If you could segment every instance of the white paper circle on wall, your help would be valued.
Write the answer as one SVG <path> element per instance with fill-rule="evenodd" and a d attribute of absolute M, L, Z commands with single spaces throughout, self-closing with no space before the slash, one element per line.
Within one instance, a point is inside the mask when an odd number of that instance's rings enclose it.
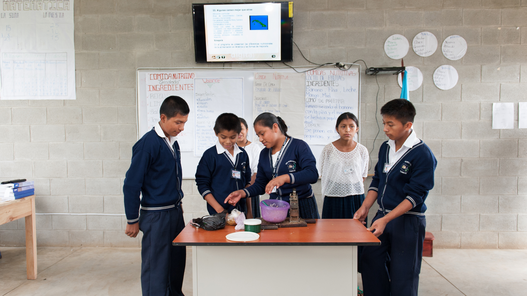
<path fill-rule="evenodd" d="M 421 71 L 417 68 L 412 66 L 407 66 L 406 69 L 408 77 L 407 78 L 407 86 L 409 91 L 414 91 L 418 89 L 422 84 L 423 80 L 423 76 Z M 402 74 L 398 74 L 398 83 L 401 88 L 402 88 Z"/>
<path fill-rule="evenodd" d="M 403 36 L 399 34 L 395 34 L 387 38 L 384 45 L 384 48 L 386 55 L 392 59 L 401 59 L 405 57 L 408 52 L 409 48 L 409 43 L 407 39 Z"/>
<path fill-rule="evenodd" d="M 422 57 L 428 57 L 432 55 L 437 50 L 438 44 L 437 38 L 430 32 L 425 31 L 417 34 L 414 38 L 412 45 L 414 52 L 418 55 Z"/>
<path fill-rule="evenodd" d="M 434 83 L 439 89 L 444 90 L 448 90 L 453 88 L 457 83 L 459 78 L 457 70 L 453 66 L 447 65 L 443 65 L 438 67 L 435 71 L 433 75 L 433 79 Z"/>
<path fill-rule="evenodd" d="M 466 54 L 467 50 L 467 44 L 466 40 L 462 37 L 458 35 L 452 35 L 447 37 L 444 41 L 442 45 L 442 51 L 445 57 L 450 60 L 458 60 L 462 58 Z"/>

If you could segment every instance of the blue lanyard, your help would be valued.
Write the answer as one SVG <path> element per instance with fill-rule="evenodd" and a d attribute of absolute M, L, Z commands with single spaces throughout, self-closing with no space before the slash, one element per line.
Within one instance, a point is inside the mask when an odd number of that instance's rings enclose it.
<path fill-rule="evenodd" d="M 271 156 L 271 166 L 273 167 L 273 171 L 272 174 L 273 178 L 277 178 L 278 164 L 280 162 L 280 158 L 284 147 L 287 142 L 288 142 L 289 138 L 287 137 L 286 137 L 278 154 L 276 162 L 273 166 L 272 161 L 272 155 Z M 272 149 L 271 148 L 271 153 L 272 153 Z"/>

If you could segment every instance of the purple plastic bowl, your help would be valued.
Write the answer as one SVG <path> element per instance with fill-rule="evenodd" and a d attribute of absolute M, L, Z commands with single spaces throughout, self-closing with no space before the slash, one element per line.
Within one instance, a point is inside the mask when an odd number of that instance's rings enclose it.
<path fill-rule="evenodd" d="M 274 223 L 278 223 L 283 221 L 286 219 L 290 206 L 288 202 L 280 200 L 268 199 L 260 202 L 261 211 L 261 215 L 264 220 L 268 222 Z"/>

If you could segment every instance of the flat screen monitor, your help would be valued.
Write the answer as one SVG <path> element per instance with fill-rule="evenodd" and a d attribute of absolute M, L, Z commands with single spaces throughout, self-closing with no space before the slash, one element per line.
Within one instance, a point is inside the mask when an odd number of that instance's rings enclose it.
<path fill-rule="evenodd" d="M 274 62 L 292 62 L 293 50 L 293 2 L 259 2 L 241 3 L 192 3 L 195 52 L 195 58 L 197 63 L 234 62 L 255 62 L 259 61 Z"/>

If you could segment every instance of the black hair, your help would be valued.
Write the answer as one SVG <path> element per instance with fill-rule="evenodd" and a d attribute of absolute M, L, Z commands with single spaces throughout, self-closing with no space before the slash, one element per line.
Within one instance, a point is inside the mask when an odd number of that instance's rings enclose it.
<path fill-rule="evenodd" d="M 235 131 L 238 135 L 241 131 L 241 125 L 240 120 L 237 115 L 236 115 L 232 113 L 224 113 L 220 115 L 219 115 L 215 122 L 214 129 L 215 133 L 218 134 L 223 130 L 228 131 Z"/>
<path fill-rule="evenodd" d="M 180 97 L 178 96 L 170 96 L 165 99 L 161 105 L 160 110 L 160 115 L 163 114 L 169 119 L 176 116 L 178 114 L 185 116 L 189 114 L 190 110 L 188 105 L 186 101 Z"/>
<path fill-rule="evenodd" d="M 412 122 L 413 123 L 416 112 L 415 108 L 411 102 L 405 99 L 395 99 L 388 102 L 382 107 L 380 111 L 381 115 L 385 115 L 394 116 L 398 120 L 404 125 L 408 122 Z"/>
<path fill-rule="evenodd" d="M 248 125 L 245 119 L 240 117 L 239 117 L 241 124 L 243 124 L 244 125 L 246 129 L 248 129 Z"/>
<path fill-rule="evenodd" d="M 280 130 L 286 137 L 290 137 L 287 133 L 288 128 L 284 120 L 280 117 L 268 112 L 264 112 L 257 116 L 258 117 L 254 120 L 253 127 L 257 124 L 262 125 L 260 126 L 268 127 L 272 129 L 274 124 L 276 123 L 280 129 Z"/>
<path fill-rule="evenodd" d="M 337 131 L 339 126 L 339 125 L 343 120 L 348 119 L 352 119 L 355 123 L 356 127 L 359 127 L 358 119 L 354 114 L 349 112 L 344 112 L 346 113 L 342 113 L 337 119 L 336 126 Z"/>

